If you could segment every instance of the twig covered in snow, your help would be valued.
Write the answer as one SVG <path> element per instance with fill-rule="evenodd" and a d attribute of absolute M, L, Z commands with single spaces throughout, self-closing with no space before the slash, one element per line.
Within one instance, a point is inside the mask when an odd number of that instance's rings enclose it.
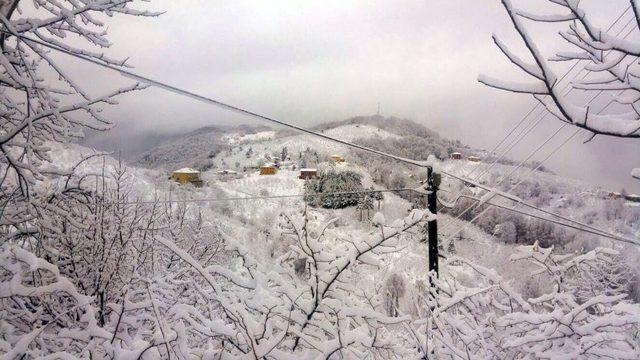
<path fill-rule="evenodd" d="M 637 59 L 640 54 L 640 43 L 626 39 L 627 33 L 623 36 L 613 35 L 595 26 L 578 1 L 568 0 L 547 0 L 564 9 L 564 14 L 542 15 L 515 8 L 510 0 L 501 0 L 514 27 L 527 48 L 533 63 L 527 62 L 516 55 L 494 34 L 494 41 L 503 54 L 514 64 L 535 80 L 527 84 L 495 79 L 482 74 L 478 80 L 486 85 L 508 91 L 531 94 L 554 116 L 560 120 L 587 130 L 594 135 L 601 135 L 636 138 L 640 137 L 640 115 L 639 108 L 640 92 Z M 597 80 L 578 80 L 572 84 L 574 88 L 581 89 L 596 93 L 612 92 L 617 103 L 624 105 L 625 111 L 612 111 L 608 113 L 593 112 L 588 105 L 575 104 L 563 94 L 557 77 L 522 20 L 524 19 L 540 22 L 569 22 L 568 30 L 560 32 L 561 37 L 571 45 L 578 48 L 577 52 L 560 51 L 552 60 L 561 61 L 571 61 L 588 60 L 587 70 L 600 75 Z"/>

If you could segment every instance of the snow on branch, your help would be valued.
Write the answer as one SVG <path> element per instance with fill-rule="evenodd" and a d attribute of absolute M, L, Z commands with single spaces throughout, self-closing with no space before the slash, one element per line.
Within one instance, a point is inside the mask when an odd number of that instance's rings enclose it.
<path fill-rule="evenodd" d="M 520 16 L 527 19 L 539 22 L 563 22 L 575 20 L 576 18 L 575 14 L 571 13 L 561 14 L 552 14 L 548 15 L 536 14 L 519 9 L 515 9 L 515 13 Z"/>
<path fill-rule="evenodd" d="M 479 82 L 491 87 L 502 90 L 505 90 L 518 93 L 536 94 L 541 95 L 545 95 L 550 94 L 544 83 L 522 83 L 502 80 L 485 75 L 481 75 L 477 78 Z"/>
<path fill-rule="evenodd" d="M 590 110 L 590 103 L 580 104 L 570 101 L 557 82 L 557 78 L 529 31 L 521 20 L 522 18 L 538 22 L 569 22 L 568 30 L 560 32 L 561 37 L 571 45 L 577 47 L 579 51 L 560 51 L 550 58 L 555 61 L 572 61 L 587 60 L 591 62 L 585 68 L 590 72 L 607 74 L 605 78 L 579 80 L 572 83 L 573 88 L 597 92 L 597 96 L 604 92 L 616 92 L 614 98 L 623 97 L 628 100 L 629 92 L 640 92 L 640 84 L 637 80 L 640 69 L 637 65 L 637 59 L 640 54 L 640 42 L 611 34 L 596 27 L 578 2 L 570 0 L 548 0 L 549 2 L 560 6 L 566 10 L 564 14 L 542 15 L 515 8 L 509 0 L 502 0 L 503 5 L 515 29 L 536 63 L 527 64 L 512 53 L 505 44 L 494 36 L 493 39 L 497 46 L 508 59 L 527 74 L 541 80 L 541 83 L 525 84 L 499 80 L 483 75 L 479 76 L 478 81 L 484 84 L 499 89 L 519 93 L 528 93 L 540 100 L 547 110 L 560 120 L 585 129 L 596 135 L 640 138 L 640 114 L 637 110 L 637 99 L 632 103 L 614 100 L 612 101 L 630 107 L 628 113 L 615 110 L 605 113 L 607 106 L 598 111 Z"/>
<path fill-rule="evenodd" d="M 623 274 L 629 274 L 621 266 L 618 252 L 605 248 L 599 248 L 582 255 L 555 255 L 552 248 L 543 248 L 536 244 L 517 248 L 518 252 L 510 259 L 515 262 L 530 262 L 542 270 L 530 275 L 553 283 L 551 291 L 536 298 L 524 298 L 494 271 L 457 257 L 448 260 L 449 274 L 440 279 L 431 279 L 438 289 L 428 292 L 433 311 L 429 312 L 433 325 L 415 331 L 426 333 L 429 347 L 439 357 L 467 358 L 461 354 L 473 354 L 479 358 L 531 357 L 554 358 L 597 358 L 606 354 L 615 358 L 632 359 L 640 356 L 640 349 L 637 345 L 637 332 L 640 328 L 640 305 L 626 301 L 626 295 L 623 290 L 629 283 Z M 465 281 L 458 279 L 457 274 L 464 274 Z M 469 280 L 469 270 L 477 275 Z"/>

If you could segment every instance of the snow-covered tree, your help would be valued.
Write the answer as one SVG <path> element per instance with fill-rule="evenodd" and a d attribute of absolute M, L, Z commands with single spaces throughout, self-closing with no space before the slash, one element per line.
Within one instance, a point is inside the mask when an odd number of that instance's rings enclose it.
<path fill-rule="evenodd" d="M 74 192 L 78 189 L 34 189 L 54 178 L 68 175 L 75 170 L 62 168 L 55 163 L 55 155 L 51 153 L 51 143 L 65 142 L 82 137 L 83 129 L 104 130 L 111 128 L 111 123 L 100 114 L 103 106 L 115 104 L 117 96 L 144 88 L 137 83 L 93 97 L 72 78 L 45 47 L 22 37 L 27 36 L 77 54 L 115 66 L 127 66 L 126 61 L 111 58 L 93 48 L 106 48 L 110 46 L 102 17 L 118 15 L 151 16 L 156 14 L 137 10 L 133 7 L 136 2 L 111 0 L 89 1 L 36 1 L 35 6 L 25 1 L 11 0 L 0 3 L 2 26 L 0 64 L 0 110 L 2 117 L 0 124 L 0 184 L 4 208 L 0 220 L 4 239 L 32 238 L 36 232 L 34 224 L 39 218 L 39 207 L 48 208 L 55 207 L 50 200 L 60 191 Z M 72 46 L 66 39 L 72 34 L 78 39 Z"/>
<path fill-rule="evenodd" d="M 362 195 L 361 193 L 364 189 L 362 183 L 362 177 L 359 173 L 352 171 L 341 171 L 330 170 L 320 172 L 317 178 L 306 181 L 304 185 L 305 193 L 305 201 L 312 206 L 320 206 L 326 208 L 336 209 L 350 206 L 357 205 Z"/>
<path fill-rule="evenodd" d="M 489 86 L 514 92 L 532 94 L 552 114 L 559 120 L 587 130 L 594 136 L 601 135 L 635 138 L 640 137 L 640 86 L 637 80 L 640 75 L 640 68 L 637 60 L 640 55 L 638 40 L 627 39 L 628 33 L 618 34 L 603 29 L 594 22 L 595 16 L 586 12 L 581 6 L 580 1 L 570 0 L 548 0 L 551 8 L 556 8 L 560 11 L 551 15 L 528 11 L 514 7 L 511 0 L 501 0 L 514 27 L 528 50 L 532 63 L 516 55 L 501 39 L 494 35 L 493 40 L 502 53 L 516 66 L 532 78 L 532 82 L 523 83 L 506 81 L 483 75 L 479 77 L 479 81 Z M 586 69 L 596 75 L 573 81 L 571 87 L 596 95 L 603 93 L 610 94 L 614 101 L 623 106 L 625 110 L 605 108 L 597 111 L 590 107 L 590 103 L 576 103 L 568 98 L 546 56 L 540 51 L 533 36 L 525 24 L 525 19 L 540 23 L 567 23 L 567 29 L 560 32 L 560 37 L 570 45 L 573 49 L 560 51 L 550 58 L 551 61 L 588 61 Z M 636 23 L 640 23 L 636 0 L 631 2 Z M 590 95 L 583 98 L 588 99 L 594 97 Z"/>
<path fill-rule="evenodd" d="M 331 227 L 335 219 L 319 226 L 311 223 L 306 208 L 301 213 L 283 214 L 277 228 L 283 239 L 290 246 L 275 254 L 272 264 L 258 262 L 231 238 L 225 240 L 227 252 L 239 262 L 234 271 L 220 266 L 202 264 L 174 243 L 160 238 L 160 243 L 181 260 L 175 265 L 184 267 L 179 273 L 185 281 L 199 289 L 192 294 L 193 301 L 174 305 L 158 312 L 170 315 L 167 321 L 172 321 L 167 338 L 192 335 L 184 350 L 201 354 L 210 348 L 210 355 L 227 354 L 252 358 L 330 358 L 341 355 L 357 358 L 397 356 L 409 352 L 402 347 L 388 327 L 409 321 L 407 316 L 390 317 L 386 315 L 382 295 L 367 288 L 358 286 L 358 279 L 367 267 L 378 268 L 380 257 L 399 250 L 401 234 L 429 218 L 426 212 L 414 211 L 396 227 L 378 226 L 379 233 L 369 238 L 355 239 L 346 242 L 338 239 Z"/>
<path fill-rule="evenodd" d="M 542 248 L 537 244 L 530 246 L 523 246 L 511 257 L 511 261 L 528 261 L 538 269 L 529 276 L 538 276 L 548 282 L 551 291 L 536 298 L 525 299 L 506 281 L 493 270 L 485 268 L 461 257 L 451 257 L 445 261 L 451 274 L 432 281 L 436 286 L 423 295 L 432 309 L 426 308 L 425 319 L 406 326 L 409 336 L 423 354 L 434 354 L 436 358 L 482 359 L 487 358 L 593 358 L 610 357 L 624 359 L 633 359 L 640 356 L 639 336 L 640 324 L 640 306 L 626 300 L 622 293 L 599 290 L 587 297 L 576 297 L 573 291 L 575 285 L 588 287 L 593 280 L 578 274 L 582 271 L 591 272 L 595 268 L 610 269 L 614 274 L 618 271 L 606 265 L 618 255 L 610 249 L 596 249 L 583 255 L 555 255 L 552 248 Z"/>
<path fill-rule="evenodd" d="M 404 296 L 406 289 L 405 281 L 401 274 L 393 273 L 387 280 L 385 284 L 385 308 L 389 316 L 397 317 L 399 314 L 399 300 Z"/>

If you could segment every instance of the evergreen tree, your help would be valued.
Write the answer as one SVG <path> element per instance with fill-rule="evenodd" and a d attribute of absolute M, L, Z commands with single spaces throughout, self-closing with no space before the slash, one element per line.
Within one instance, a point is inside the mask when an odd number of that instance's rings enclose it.
<path fill-rule="evenodd" d="M 309 205 L 335 209 L 350 206 L 357 205 L 361 194 L 356 193 L 363 191 L 362 180 L 362 176 L 356 172 L 350 171 L 338 171 L 332 170 L 320 173 L 317 179 L 309 180 L 305 182 L 305 200 Z"/>

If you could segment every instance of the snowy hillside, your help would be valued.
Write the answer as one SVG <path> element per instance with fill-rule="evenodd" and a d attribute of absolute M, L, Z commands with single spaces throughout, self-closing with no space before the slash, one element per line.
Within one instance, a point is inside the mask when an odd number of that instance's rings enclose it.
<path fill-rule="evenodd" d="M 460 176 L 476 179 L 481 183 L 496 186 L 501 190 L 510 192 L 535 205 L 577 220 L 585 220 L 590 224 L 624 236 L 636 236 L 640 231 L 637 210 L 631 208 L 634 204 L 610 198 L 607 191 L 576 180 L 562 177 L 546 171 L 534 170 L 536 163 L 528 163 L 518 169 L 518 162 L 504 159 L 495 165 L 490 154 L 443 138 L 419 125 L 405 119 L 375 117 L 358 117 L 339 122 L 316 126 L 317 131 L 347 141 L 352 141 L 406 157 L 420 159 L 431 153 L 441 158 L 445 169 Z M 347 160 L 341 167 L 353 169 L 364 175 L 368 184 L 383 188 L 418 187 L 425 175 L 420 170 L 354 151 L 340 144 L 310 135 L 281 133 L 269 130 L 254 131 L 246 128 L 241 131 L 233 129 L 228 132 L 197 131 L 195 135 L 160 147 L 148 153 L 157 155 L 155 165 L 167 172 L 180 164 L 204 169 L 203 178 L 210 183 L 222 182 L 232 196 L 239 195 L 232 190 L 244 188 L 246 194 L 258 195 L 249 182 L 272 182 L 281 188 L 265 188 L 264 192 L 274 195 L 301 192 L 301 185 L 296 180 L 296 172 L 291 169 L 307 166 L 327 166 L 330 155 L 338 154 Z M 496 229 L 515 226 L 517 233 L 526 232 L 515 239 L 506 235 L 501 239 L 510 243 L 528 243 L 537 236 L 529 220 L 507 216 L 501 211 L 490 209 L 490 215 L 480 215 L 479 224 L 488 234 L 494 234 Z M 484 195 L 482 190 L 462 187 L 462 183 L 445 178 L 442 187 L 444 200 L 461 192 L 478 197 Z M 568 239 L 561 242 L 566 251 L 578 250 L 587 243 L 594 244 L 593 238 L 585 241 L 584 234 L 569 230 Z M 258 176 L 256 167 L 281 160 L 284 151 L 286 156 L 277 175 L 271 178 Z M 543 244 L 556 244 L 552 241 L 563 229 L 553 225 L 538 238 Z M 239 180 L 229 180 L 216 174 L 225 168 L 239 172 Z M 457 208 L 441 210 L 456 216 L 464 210 L 468 202 L 460 201 Z M 485 208 L 478 207 L 461 215 L 463 220 L 470 220 Z M 449 159 L 452 152 L 461 152 L 466 155 L 460 160 Z M 475 162 L 465 160 L 469 155 L 480 156 L 481 161 Z M 407 200 L 411 200 L 407 194 L 401 194 Z M 383 126 L 387 120 L 389 127 Z"/>
<path fill-rule="evenodd" d="M 233 145 L 272 137 L 276 133 L 272 131 L 263 131 L 265 127 L 238 126 L 240 127 L 206 127 L 198 129 L 178 138 L 159 145 L 134 157 L 130 162 L 139 166 L 150 168 L 161 168 L 167 170 L 173 170 L 183 167 L 192 167 L 200 169 L 206 169 L 210 163 L 209 159 L 221 152 L 228 149 Z"/>
<path fill-rule="evenodd" d="M 431 340 L 442 354 L 458 353 L 465 345 L 456 337 L 464 330 L 476 335 L 464 336 L 480 350 L 482 343 L 501 350 L 505 342 L 532 336 L 540 339 L 539 318 L 556 330 L 557 316 L 579 312 L 570 325 L 587 327 L 604 322 L 629 324 L 607 328 L 608 336 L 634 336 L 640 294 L 636 277 L 623 275 L 637 273 L 638 250 L 494 210 L 470 224 L 469 220 L 483 208 L 457 218 L 465 204 L 439 209 L 440 279 L 429 278 L 425 221 L 437 218 L 425 211 L 424 197 L 413 191 L 388 191 L 378 200 L 337 208 L 309 206 L 303 197 L 312 181 L 299 179 L 300 168 L 314 164 L 321 173 L 356 174 L 363 189 L 421 188 L 425 171 L 385 160 L 372 158 L 310 135 L 294 135 L 261 129 L 234 131 L 202 130 L 145 153 L 148 168 L 131 165 L 121 166 L 110 154 L 90 157 L 75 168 L 75 164 L 95 151 L 74 144 L 53 144 L 58 174 L 74 171 L 70 183 L 62 177 L 48 183 L 64 193 L 85 182 L 88 192 L 68 195 L 65 211 L 48 213 L 45 229 L 65 240 L 47 247 L 47 259 L 60 264 L 47 296 L 77 304 L 105 296 L 110 302 L 91 302 L 89 321 L 68 316 L 59 328 L 69 331 L 74 353 L 95 347 L 95 353 L 137 358 L 151 347 L 151 358 L 162 358 L 176 349 L 151 345 L 172 336 L 177 347 L 194 357 L 211 358 L 230 352 L 242 353 L 257 343 L 257 354 L 280 354 L 284 358 L 321 358 L 341 347 L 341 339 L 360 339 L 347 346 L 357 352 L 385 359 L 390 352 L 420 358 L 425 332 L 438 331 L 439 339 Z M 339 123 L 318 130 L 347 141 L 370 142 L 416 158 L 427 148 L 446 154 L 438 166 L 456 174 L 490 184 L 513 193 L 540 206 L 631 237 L 638 232 L 640 214 L 592 186 L 527 167 L 448 159 L 448 154 L 458 149 L 475 154 L 480 152 L 427 131 L 413 131 L 426 137 L 398 134 L 418 126 L 396 121 L 396 132 L 360 120 L 356 123 Z M 14 261 L 12 250 L 0 253 L 1 260 L 14 263 L 12 278 L 28 284 L 28 269 L 54 269 L 48 261 L 23 256 Z M 202 186 L 181 185 L 169 179 L 170 171 L 179 166 L 196 166 L 200 162 Z M 479 197 L 485 193 L 477 188 L 463 188 L 459 182 L 444 177 L 439 196 L 447 203 L 458 192 Z M 124 349 L 109 346 L 113 334 L 121 334 L 126 325 L 128 341 L 117 341 Z M 279 167 L 273 175 L 260 175 L 257 165 L 277 163 Z M 40 344 L 32 351 L 0 340 L 0 349 L 39 352 Z M 532 326 L 523 333 L 504 330 L 523 322 Z M 13 343 L 23 331 L 15 327 L 8 329 Z M 589 347 L 589 341 L 575 335 L 578 346 Z M 528 346 L 516 347 L 519 354 L 532 354 Z M 87 340 L 86 330 L 102 335 Z M 39 336 L 51 340 L 56 335 L 49 331 Z M 336 162 L 329 156 L 338 154 L 346 161 Z M 631 349 L 625 341 L 619 347 Z"/>

